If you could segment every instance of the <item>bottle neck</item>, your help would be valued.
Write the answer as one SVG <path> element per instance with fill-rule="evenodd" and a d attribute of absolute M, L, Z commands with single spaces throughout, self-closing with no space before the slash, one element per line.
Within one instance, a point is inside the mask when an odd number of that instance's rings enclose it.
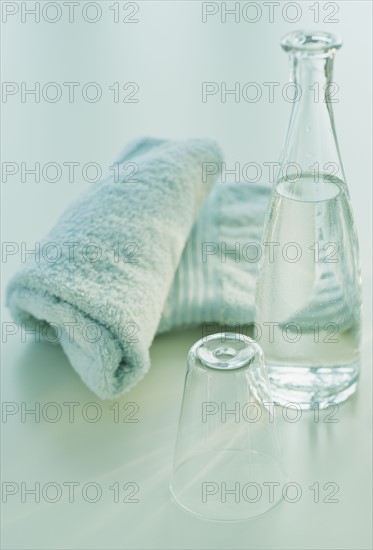
<path fill-rule="evenodd" d="M 302 57 L 296 54 L 290 55 L 291 67 L 291 81 L 294 82 L 297 94 L 295 106 L 299 105 L 306 113 L 309 112 L 313 113 L 316 109 L 322 113 L 325 111 L 324 106 L 326 106 L 330 118 L 333 119 L 332 110 L 332 104 L 335 100 L 336 83 L 332 82 L 333 66 L 334 61 L 333 57 Z"/>
<path fill-rule="evenodd" d="M 295 94 L 284 153 L 283 162 L 292 163 L 301 167 L 302 173 L 330 174 L 344 180 L 344 175 L 336 135 L 332 105 L 338 101 L 337 97 L 338 85 L 332 81 L 333 71 L 333 55 L 307 55 L 297 52 L 290 52 L 291 74 L 290 79 L 294 86 Z"/>

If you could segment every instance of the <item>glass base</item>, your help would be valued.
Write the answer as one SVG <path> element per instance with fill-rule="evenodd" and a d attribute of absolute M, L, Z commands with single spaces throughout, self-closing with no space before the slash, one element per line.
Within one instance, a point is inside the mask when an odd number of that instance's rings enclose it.
<path fill-rule="evenodd" d="M 342 403 L 347 399 L 356 391 L 360 367 L 359 363 L 348 365 L 329 367 L 292 367 L 267 363 L 267 367 L 270 381 L 273 401 L 277 404 L 284 406 L 294 403 L 298 405 L 302 409 L 308 409 L 317 403 L 319 407 L 325 406 L 329 403 Z"/>

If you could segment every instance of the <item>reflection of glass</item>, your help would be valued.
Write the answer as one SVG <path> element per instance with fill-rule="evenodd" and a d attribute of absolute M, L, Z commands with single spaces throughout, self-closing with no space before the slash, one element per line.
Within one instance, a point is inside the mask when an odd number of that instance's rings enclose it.
<path fill-rule="evenodd" d="M 207 518 L 221 520 L 241 520 L 260 514 L 275 506 L 282 498 L 282 493 L 286 480 L 281 458 L 277 431 L 274 421 L 274 410 L 261 348 L 257 343 L 243 335 L 230 333 L 214 334 L 196 342 L 189 352 L 186 378 L 174 459 L 171 492 L 177 503 L 189 511 Z"/>
<path fill-rule="evenodd" d="M 295 402 L 305 409 L 314 403 L 341 402 L 355 391 L 359 370 L 360 311 L 361 302 L 357 239 L 350 204 L 350 200 L 338 149 L 331 106 L 338 94 L 338 85 L 332 81 L 333 56 L 342 43 L 337 37 L 328 33 L 311 33 L 295 32 L 288 35 L 282 40 L 282 46 L 290 55 L 292 69 L 291 86 L 296 92 L 283 156 L 277 180 L 274 187 L 263 234 L 263 252 L 260 264 L 256 300 L 256 320 L 261 330 L 260 342 L 265 354 L 274 400 L 284 405 L 289 402 Z"/>

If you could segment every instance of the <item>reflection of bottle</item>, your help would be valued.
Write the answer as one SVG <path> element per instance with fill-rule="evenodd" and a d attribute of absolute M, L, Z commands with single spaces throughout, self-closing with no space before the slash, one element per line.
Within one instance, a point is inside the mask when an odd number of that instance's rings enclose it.
<path fill-rule="evenodd" d="M 295 91 L 294 103 L 280 169 L 272 194 L 263 235 L 263 252 L 259 267 L 256 301 L 256 321 L 272 385 L 274 401 L 284 404 L 294 402 L 305 408 L 315 403 L 342 402 L 355 391 L 359 370 L 359 353 L 361 297 L 357 239 L 350 204 L 350 200 L 338 149 L 333 119 L 332 106 L 338 86 L 332 80 L 333 56 L 342 43 L 337 37 L 328 33 L 313 33 L 293 32 L 282 40 L 283 48 L 290 53 L 292 68 L 292 85 Z"/>

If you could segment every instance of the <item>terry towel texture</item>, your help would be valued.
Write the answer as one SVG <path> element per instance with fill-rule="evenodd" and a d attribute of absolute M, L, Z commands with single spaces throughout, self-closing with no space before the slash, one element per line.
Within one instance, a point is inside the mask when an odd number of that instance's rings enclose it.
<path fill-rule="evenodd" d="M 108 179 L 93 185 L 71 205 L 41 244 L 56 243 L 64 252 L 55 262 L 50 251 L 38 261 L 30 259 L 13 278 L 8 288 L 8 304 L 15 319 L 44 335 L 47 328 L 58 331 L 58 339 L 72 365 L 90 389 L 101 398 L 114 398 L 137 383 L 150 367 L 149 349 L 156 332 L 163 332 L 175 327 L 211 322 L 222 324 L 247 324 L 253 320 L 254 292 L 257 267 L 257 254 L 270 189 L 246 183 L 217 183 L 205 201 L 214 181 L 212 177 L 202 180 L 202 162 L 212 162 L 220 166 L 222 160 L 219 148 L 214 142 L 206 140 L 171 141 L 144 139 L 131 144 L 123 154 L 119 164 L 132 161 L 139 170 L 131 177 L 138 182 L 124 184 Z"/>
<path fill-rule="evenodd" d="M 205 140 L 167 141 L 149 139 L 136 142 L 128 147 L 120 160 L 121 165 L 126 162 L 136 163 L 138 170 L 133 177 L 137 182 L 124 184 L 109 178 L 92 186 L 70 206 L 41 244 L 41 249 L 45 252 L 38 261 L 30 259 L 13 278 L 8 289 L 8 305 L 15 319 L 30 328 L 37 328 L 43 336 L 43 322 L 58 328 L 61 344 L 71 363 L 88 387 L 102 398 L 113 398 L 142 378 L 150 366 L 149 349 L 157 329 L 165 302 L 185 244 L 203 202 L 214 182 L 210 176 L 204 184 L 202 178 L 202 162 L 221 163 L 222 159 L 217 145 L 212 141 Z M 64 253 L 57 261 L 50 261 L 54 244 L 47 253 L 46 243 L 56 243 Z M 88 242 L 96 245 L 83 249 Z"/>

